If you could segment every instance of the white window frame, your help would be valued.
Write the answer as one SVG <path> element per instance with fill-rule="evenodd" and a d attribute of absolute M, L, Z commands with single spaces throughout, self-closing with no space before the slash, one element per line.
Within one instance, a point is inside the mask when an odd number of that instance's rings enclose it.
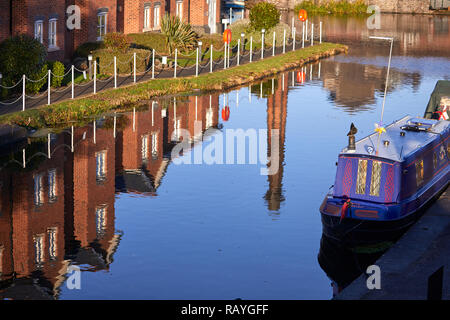
<path fill-rule="evenodd" d="M 96 222 L 96 231 L 97 239 L 98 239 L 102 238 L 105 233 L 106 229 L 107 217 L 107 205 L 101 205 L 96 208 L 96 214 L 95 212 L 96 218 L 95 216 Z"/>
<path fill-rule="evenodd" d="M 57 184 L 56 179 L 57 173 L 56 169 L 52 169 L 48 171 L 48 185 L 49 189 L 48 190 L 48 194 L 49 202 L 52 203 L 56 201 L 57 197 Z"/>
<path fill-rule="evenodd" d="M 51 48 L 57 48 L 57 21 L 59 21 L 55 18 L 53 18 L 49 20 L 49 26 L 48 31 L 49 37 L 48 42 L 49 40 L 48 47 Z"/>
<path fill-rule="evenodd" d="M 151 7 L 149 6 L 145 6 L 144 9 L 144 30 L 148 30 L 151 29 Z"/>
<path fill-rule="evenodd" d="M 176 16 L 180 18 L 181 21 L 183 17 L 183 2 L 181 1 L 176 1 Z"/>
<path fill-rule="evenodd" d="M 142 137 L 142 144 L 141 148 L 142 160 L 144 161 L 148 160 L 149 141 L 149 135 L 145 135 L 143 136 Z"/>
<path fill-rule="evenodd" d="M 158 132 L 153 132 L 151 135 L 152 140 L 151 143 L 152 143 L 151 146 L 152 157 L 153 159 L 157 159 L 158 157 Z"/>
<path fill-rule="evenodd" d="M 45 248 L 44 243 L 44 234 L 38 234 L 33 237 L 34 246 L 35 250 L 35 264 L 39 266 L 40 264 L 41 266 L 44 261 L 44 252 Z"/>
<path fill-rule="evenodd" d="M 38 207 L 43 205 L 44 203 L 44 199 L 43 180 L 43 175 L 41 174 L 37 174 L 33 176 L 34 192 L 34 205 Z"/>
<path fill-rule="evenodd" d="M 43 30 L 44 24 L 42 20 L 36 20 L 34 26 L 34 38 L 40 42 L 42 45 L 43 41 Z M 38 32 L 38 27 L 40 27 L 40 35 Z"/>
<path fill-rule="evenodd" d="M 102 41 L 104 36 L 107 34 L 107 23 L 108 13 L 106 12 L 102 12 L 97 14 L 97 41 Z M 101 22 L 104 21 L 104 23 L 102 26 Z M 104 18 L 104 20 L 101 19 Z"/>
<path fill-rule="evenodd" d="M 57 227 L 52 227 L 47 230 L 48 236 L 48 242 L 49 248 L 48 246 L 49 256 L 50 260 L 56 260 L 58 252 L 57 247 Z"/>
<path fill-rule="evenodd" d="M 160 16 L 161 12 L 159 4 L 154 7 L 153 14 L 153 28 L 156 29 L 160 27 Z"/>
<path fill-rule="evenodd" d="M 107 179 L 107 170 L 106 166 L 107 158 L 107 152 L 108 151 L 104 150 L 103 151 L 97 152 L 95 153 L 96 163 L 96 178 L 97 182 L 101 182 Z"/>

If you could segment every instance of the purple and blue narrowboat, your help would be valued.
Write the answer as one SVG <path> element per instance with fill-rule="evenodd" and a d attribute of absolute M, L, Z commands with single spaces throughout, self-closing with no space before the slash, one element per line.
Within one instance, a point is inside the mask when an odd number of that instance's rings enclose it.
<path fill-rule="evenodd" d="M 329 237 L 338 241 L 350 240 L 366 243 L 395 240 L 420 216 L 424 207 L 443 192 L 449 184 L 450 172 L 449 160 L 450 152 L 450 122 L 407 116 L 356 142 L 354 136 L 357 130 L 353 125 L 349 133 L 349 144 L 339 155 L 335 183 L 325 198 L 320 208 L 324 234 Z"/>

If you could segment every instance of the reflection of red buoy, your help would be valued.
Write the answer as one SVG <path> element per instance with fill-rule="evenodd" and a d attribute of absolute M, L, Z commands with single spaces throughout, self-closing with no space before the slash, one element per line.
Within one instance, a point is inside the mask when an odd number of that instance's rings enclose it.
<path fill-rule="evenodd" d="M 222 118 L 224 121 L 228 121 L 228 120 L 230 116 L 230 108 L 227 106 L 225 106 L 222 110 Z"/>
<path fill-rule="evenodd" d="M 298 71 L 297 74 L 297 82 L 302 83 L 306 82 L 305 81 L 305 73 L 300 71 Z"/>
<path fill-rule="evenodd" d="M 226 29 L 223 34 L 223 39 L 224 43 L 230 44 L 232 36 L 231 30 L 230 29 Z"/>
<path fill-rule="evenodd" d="M 298 16 L 300 21 L 304 21 L 303 22 L 307 20 L 307 11 L 303 9 L 302 8 L 299 12 Z"/>

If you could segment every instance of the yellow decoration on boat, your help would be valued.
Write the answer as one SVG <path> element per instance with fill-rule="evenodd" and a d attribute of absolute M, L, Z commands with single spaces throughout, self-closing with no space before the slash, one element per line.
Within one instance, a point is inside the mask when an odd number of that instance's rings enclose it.
<path fill-rule="evenodd" d="M 384 132 L 386 132 L 385 128 L 376 123 L 375 126 L 375 130 L 373 131 L 378 132 L 379 136 L 380 135 Z"/>

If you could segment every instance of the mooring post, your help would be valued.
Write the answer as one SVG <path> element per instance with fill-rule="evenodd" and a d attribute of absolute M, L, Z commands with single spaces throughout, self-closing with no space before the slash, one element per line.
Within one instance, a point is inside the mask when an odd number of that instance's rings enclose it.
<path fill-rule="evenodd" d="M 174 72 L 174 78 L 176 78 L 177 74 L 177 47 L 175 50 L 175 57 Z"/>
<path fill-rule="evenodd" d="M 311 27 L 311 46 L 313 46 L 314 42 L 314 25 L 312 22 Z"/>
<path fill-rule="evenodd" d="M 262 29 L 261 46 L 261 59 L 265 58 L 264 57 L 264 43 L 265 45 L 264 41 L 265 29 Z"/>
<path fill-rule="evenodd" d="M 52 104 L 51 103 L 51 70 L 48 70 L 48 91 L 47 89 L 48 93 L 48 105 Z"/>
<path fill-rule="evenodd" d="M 72 65 L 71 70 L 71 75 L 72 79 L 70 80 L 72 80 L 71 87 L 72 87 L 71 98 L 74 99 L 74 65 Z"/>
<path fill-rule="evenodd" d="M 198 73 L 199 69 L 198 71 L 199 59 L 199 49 L 197 46 L 196 51 L 196 77 L 198 77 Z"/>
<path fill-rule="evenodd" d="M 294 26 L 293 39 L 293 46 L 292 51 L 295 51 L 296 34 L 296 29 Z"/>
<path fill-rule="evenodd" d="M 23 104 L 23 110 L 21 111 L 25 111 L 25 107 L 26 91 L 26 77 L 27 76 L 23 75 L 23 92 L 22 96 Z"/>
<path fill-rule="evenodd" d="M 155 77 L 155 49 L 152 49 L 152 79 L 156 78 Z"/>
<path fill-rule="evenodd" d="M 275 52 L 276 40 L 276 33 L 274 30 L 273 35 L 273 49 L 272 56 L 275 56 Z"/>

